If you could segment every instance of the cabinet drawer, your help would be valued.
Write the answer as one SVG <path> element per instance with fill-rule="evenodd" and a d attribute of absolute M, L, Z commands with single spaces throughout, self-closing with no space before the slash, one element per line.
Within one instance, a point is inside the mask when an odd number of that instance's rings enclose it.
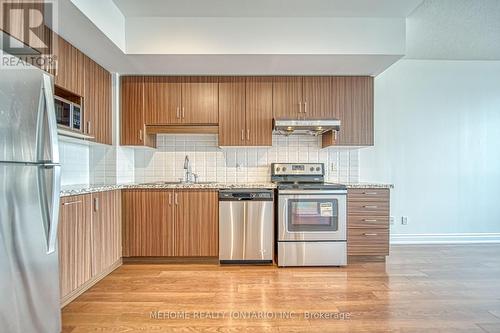
<path fill-rule="evenodd" d="M 350 215 L 348 218 L 348 228 L 389 228 L 389 216 L 366 216 Z"/>
<path fill-rule="evenodd" d="M 348 215 L 377 216 L 389 216 L 389 201 L 352 201 L 348 200 Z"/>
<path fill-rule="evenodd" d="M 381 229 L 361 228 L 357 229 L 348 229 L 348 255 L 366 255 L 384 256 L 389 254 L 389 229 Z"/>
<path fill-rule="evenodd" d="M 348 189 L 348 200 L 351 201 L 389 201 L 389 195 L 390 193 L 388 189 L 371 189 L 366 188 L 362 189 Z"/>

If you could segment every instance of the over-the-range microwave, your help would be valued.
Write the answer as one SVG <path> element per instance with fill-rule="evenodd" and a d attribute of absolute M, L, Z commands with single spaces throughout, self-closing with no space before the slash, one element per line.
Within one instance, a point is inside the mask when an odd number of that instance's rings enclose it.
<path fill-rule="evenodd" d="M 58 96 L 54 96 L 55 104 L 55 109 L 57 124 L 61 127 L 75 131 L 83 132 L 82 123 L 82 112 L 81 105 L 70 101 L 65 99 Z"/>

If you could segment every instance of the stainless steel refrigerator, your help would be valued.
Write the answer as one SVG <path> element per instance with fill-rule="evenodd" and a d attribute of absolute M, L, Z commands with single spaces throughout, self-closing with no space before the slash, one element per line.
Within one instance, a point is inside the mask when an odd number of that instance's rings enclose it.
<path fill-rule="evenodd" d="M 18 66 L 0 67 L 0 331 L 8 333 L 57 333 L 61 331 L 57 238 L 60 180 L 59 150 L 54 105 L 52 76 L 35 67 L 19 64 Z M 2 60 L 10 56 L 0 51 Z"/>

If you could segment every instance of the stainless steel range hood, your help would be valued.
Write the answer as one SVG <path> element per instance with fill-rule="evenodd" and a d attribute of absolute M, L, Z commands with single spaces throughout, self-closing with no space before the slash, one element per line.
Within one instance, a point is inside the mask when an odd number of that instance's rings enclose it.
<path fill-rule="evenodd" d="M 319 120 L 283 120 L 273 119 L 273 129 L 276 134 L 285 135 L 309 135 L 316 136 L 328 131 L 332 130 L 339 131 L 341 122 L 337 119 Z"/>

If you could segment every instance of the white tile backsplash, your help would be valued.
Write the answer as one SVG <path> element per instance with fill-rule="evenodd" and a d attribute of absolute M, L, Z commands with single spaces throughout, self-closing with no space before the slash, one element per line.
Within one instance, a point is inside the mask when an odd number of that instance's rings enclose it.
<path fill-rule="evenodd" d="M 90 168 L 89 161 L 89 152 L 90 148 L 88 144 L 84 144 L 62 141 L 60 141 L 59 146 L 61 166 L 61 185 L 84 184 L 89 183 Z"/>
<path fill-rule="evenodd" d="M 225 148 L 218 148 L 217 135 L 209 134 L 204 135 L 180 134 L 157 135 L 157 150 L 137 149 L 134 153 L 134 182 L 173 181 L 183 177 L 184 173 L 183 167 L 185 155 L 189 156 L 193 172 L 199 175 L 201 181 L 234 182 L 268 182 L 270 178 L 270 164 L 274 162 L 320 162 L 325 163 L 327 180 L 333 182 L 354 182 L 359 180 L 359 155 L 358 150 L 337 149 L 333 148 L 321 149 L 321 137 L 299 136 L 273 136 L 273 146 L 268 148 L 241 147 Z"/>

